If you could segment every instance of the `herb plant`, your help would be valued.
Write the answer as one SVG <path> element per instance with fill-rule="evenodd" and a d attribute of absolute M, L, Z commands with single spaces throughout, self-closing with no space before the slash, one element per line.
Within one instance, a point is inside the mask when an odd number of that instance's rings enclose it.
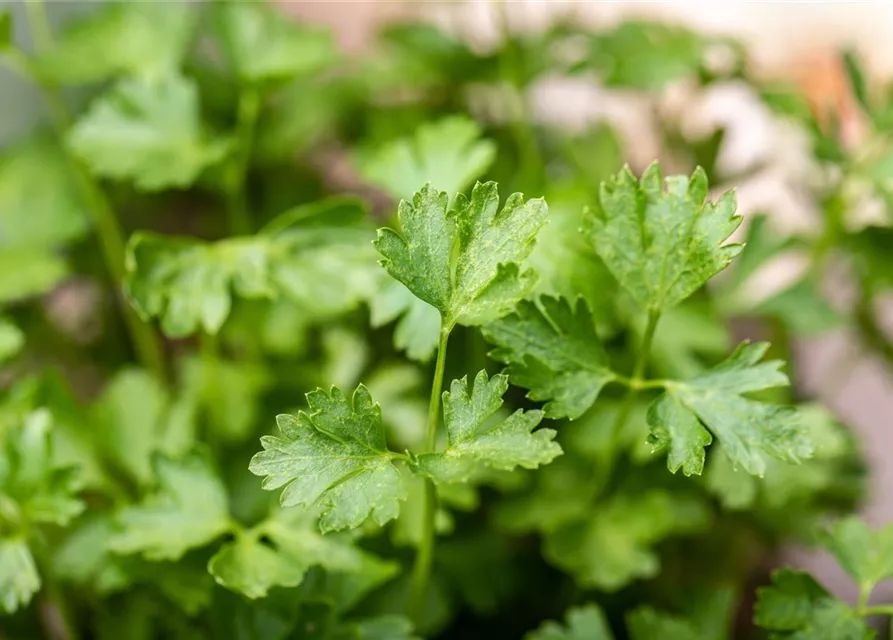
<path fill-rule="evenodd" d="M 43 94 L 50 121 L 3 148 L 0 163 L 0 631 L 3 638 L 127 638 L 340 639 L 481 638 L 574 639 L 872 638 L 893 607 L 869 601 L 876 584 L 893 577 L 893 531 L 871 529 L 850 515 L 863 493 L 864 469 L 853 432 L 790 380 L 793 339 L 846 327 L 889 364 L 893 350 L 874 309 L 889 287 L 889 220 L 860 227 L 847 217 L 866 191 L 888 204 L 889 101 L 870 92 L 854 55 L 844 56 L 853 90 L 873 133 L 866 149 L 844 145 L 833 123 L 791 91 L 752 79 L 742 47 L 663 24 L 631 23 L 592 33 L 561 22 L 537 34 L 503 33 L 502 43 L 486 53 L 429 24 L 386 26 L 373 52 L 359 60 L 340 53 L 327 32 L 290 21 L 273 6 L 252 2 L 107 4 L 51 33 L 44 3 L 33 0 L 0 14 L 0 59 Z M 731 177 L 717 160 L 724 130 L 692 140 L 671 117 L 659 120 L 661 160 L 631 170 L 618 133 L 604 122 L 575 133 L 531 118 L 528 91 L 547 74 L 589 80 L 657 102 L 670 84 L 684 83 L 695 96 L 723 82 L 743 81 L 782 119 L 807 131 L 825 180 L 809 194 L 824 212 L 819 233 L 781 236 L 768 215 L 739 215 Z M 859 602 L 847 605 L 803 571 L 762 569 L 770 551 L 790 540 L 827 547 L 859 587 Z M 791 285 L 755 301 L 747 290 L 758 271 L 785 252 L 805 256 L 809 266 Z M 823 275 L 844 264 L 859 287 L 851 312 L 822 294 Z M 727 64 L 711 63 L 720 47 Z"/>

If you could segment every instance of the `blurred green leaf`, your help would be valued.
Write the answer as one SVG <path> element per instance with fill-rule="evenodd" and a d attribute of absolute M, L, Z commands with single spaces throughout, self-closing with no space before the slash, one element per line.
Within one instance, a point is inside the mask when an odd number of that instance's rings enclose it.
<path fill-rule="evenodd" d="M 406 352 L 408 358 L 426 363 L 436 352 L 439 340 L 440 316 L 436 308 L 417 297 L 401 282 L 388 278 L 370 301 L 370 322 L 373 327 L 379 327 L 397 320 L 394 330 L 394 346 L 399 350 Z"/>
<path fill-rule="evenodd" d="M 645 90 L 657 90 L 674 81 L 697 76 L 702 66 L 708 43 L 704 36 L 679 26 L 656 22 L 640 22 L 628 21 L 620 24 L 612 30 L 593 33 L 589 39 L 590 49 L 588 57 L 578 65 L 578 69 L 593 69 L 606 85 Z"/>
<path fill-rule="evenodd" d="M 782 569 L 773 573 L 772 586 L 757 588 L 754 622 L 758 626 L 778 633 L 776 637 L 800 640 L 829 640 L 846 638 L 850 640 L 872 640 L 877 634 L 855 612 L 843 603 L 836 600 L 808 574 L 787 569 Z"/>
<path fill-rule="evenodd" d="M 261 395 L 270 385 L 271 381 L 268 371 L 261 365 L 245 361 L 231 361 L 220 359 L 185 358 L 182 363 L 180 380 L 185 400 L 192 403 L 206 415 L 213 434 L 224 442 L 241 442 L 254 433 L 259 419 Z"/>
<path fill-rule="evenodd" d="M 240 81 L 253 83 L 286 79 L 301 74 L 316 73 L 339 59 L 332 36 L 328 31 L 301 26 L 288 17 L 280 8 L 271 3 L 259 2 L 221 2 L 213 5 L 213 23 L 230 65 Z"/>
<path fill-rule="evenodd" d="M 147 497 L 141 504 L 124 508 L 116 517 L 121 530 L 112 538 L 110 545 L 115 553 L 128 554 L 140 553 L 150 561 L 178 560 L 190 549 L 203 546 L 230 530 L 227 490 L 204 455 L 193 454 L 180 460 L 172 460 L 163 456 L 155 456 L 154 469 L 158 482 L 157 491 Z"/>
<path fill-rule="evenodd" d="M 144 485 L 150 484 L 153 478 L 152 467 L 152 454 L 161 450 L 159 446 L 164 433 L 168 399 L 167 394 L 161 384 L 145 371 L 137 369 L 123 369 L 109 382 L 93 409 L 93 419 L 102 435 L 100 439 L 107 455 L 112 458 L 120 470 Z"/>
<path fill-rule="evenodd" d="M 7 318 L 0 316 L 0 363 L 15 356 L 22 348 L 25 342 L 25 334 L 17 325 Z"/>
<path fill-rule="evenodd" d="M 96 82 L 119 76 L 138 76 L 146 78 L 158 78 L 177 70 L 191 42 L 196 22 L 196 14 L 191 2 L 112 2 L 100 7 L 89 15 L 68 25 L 51 48 L 37 57 L 36 64 L 37 71 L 50 80 L 62 84 L 79 84 Z"/>
<path fill-rule="evenodd" d="M 863 590 L 872 590 L 876 584 L 893 576 L 893 524 L 873 530 L 863 521 L 855 517 L 849 517 L 836 522 L 823 537 L 823 542 L 836 558 L 843 568 Z"/>
<path fill-rule="evenodd" d="M 481 176 L 493 162 L 497 149 L 493 142 L 482 138 L 482 131 L 475 121 L 463 116 L 453 116 L 419 127 L 412 136 L 360 152 L 356 158 L 360 173 L 367 181 L 383 189 L 395 199 L 410 198 L 420 185 L 428 183 L 451 195 L 465 190 L 474 179 Z"/>
<path fill-rule="evenodd" d="M 286 212 L 284 224 L 271 223 L 269 229 L 254 236 L 235 237 L 213 243 L 146 233 L 135 234 L 128 244 L 125 290 L 131 303 L 144 318 L 160 317 L 163 331 L 171 337 L 185 337 L 200 328 L 211 334 L 217 333 L 229 315 L 232 304 L 232 291 L 244 298 L 274 298 L 278 295 L 286 296 L 318 317 L 340 313 L 352 308 L 369 295 L 380 278 L 370 241 L 370 232 L 362 227 L 327 227 L 308 224 L 298 216 Z"/>
<path fill-rule="evenodd" d="M 669 640 L 699 640 L 705 637 L 702 631 L 689 621 L 684 619 L 658 612 L 648 606 L 636 610 L 627 616 L 627 624 L 629 628 L 631 638 L 635 640 L 649 640 L 653 638 L 659 638 Z"/>
<path fill-rule="evenodd" d="M 616 591 L 636 579 L 653 577 L 660 571 L 660 558 L 651 546 L 673 535 L 701 531 L 709 525 L 710 513 L 706 505 L 692 496 L 655 489 L 642 494 L 632 495 L 617 495 L 591 508 L 584 519 L 567 524 L 546 535 L 544 554 L 549 561 L 573 575 L 578 584 L 585 588 L 597 588 L 608 591 Z"/>
<path fill-rule="evenodd" d="M 8 515 L 17 514 L 7 525 L 13 533 L 20 526 L 26 531 L 30 526 L 46 523 L 64 526 L 83 511 L 85 504 L 75 495 L 80 486 L 76 468 L 58 468 L 52 461 L 52 415 L 45 409 L 37 409 L 19 418 L 17 424 L 4 434 L 0 434 L 4 441 L 3 457 L 0 463 L 0 506 L 13 509 Z M 0 517 L 1 524 L 7 515 L 3 513 Z M 7 527 L 0 526 L 0 535 Z M 8 504 L 7 500 L 12 500 L 15 504 Z"/>
<path fill-rule="evenodd" d="M 614 636 L 601 609 L 593 603 L 569 609 L 566 615 L 566 625 L 550 621 L 543 623 L 537 630 L 526 635 L 524 640 L 613 640 Z"/>
<path fill-rule="evenodd" d="M 31 137 L 5 149 L 0 159 L 0 247 L 51 247 L 82 237 L 88 228 L 88 214 L 74 175 L 62 149 L 49 136 L 40 134 Z"/>
<path fill-rule="evenodd" d="M 0 607 L 7 613 L 14 613 L 21 607 L 27 605 L 35 593 L 40 589 L 41 582 L 34 559 L 24 539 L 17 537 L 10 538 L 0 537 Z"/>
<path fill-rule="evenodd" d="M 204 131 L 200 116 L 197 88 L 191 80 L 172 73 L 156 79 L 125 79 L 95 100 L 83 116 L 76 121 L 68 135 L 68 142 L 73 151 L 98 175 L 119 180 L 131 180 L 139 190 L 156 191 L 167 188 L 183 188 L 193 184 L 203 170 L 217 163 L 230 152 L 230 140 L 209 137 Z"/>
<path fill-rule="evenodd" d="M 0 304 L 11 302 L 47 292 L 59 283 L 68 273 L 68 269 L 64 261 L 56 255 L 39 248 L 21 247 L 10 249 L 0 249 Z"/>

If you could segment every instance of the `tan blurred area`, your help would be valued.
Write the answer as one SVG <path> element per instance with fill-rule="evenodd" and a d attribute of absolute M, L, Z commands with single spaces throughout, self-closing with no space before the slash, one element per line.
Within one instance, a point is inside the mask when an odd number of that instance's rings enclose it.
<path fill-rule="evenodd" d="M 586 25 L 607 26 L 628 17 L 671 21 L 709 32 L 733 36 L 745 43 L 758 74 L 797 82 L 819 114 L 831 109 L 841 124 L 841 132 L 848 144 L 858 144 L 863 131 L 860 112 L 850 96 L 838 53 L 843 46 L 854 49 L 864 59 L 870 79 L 893 77 L 893 3 L 771 3 L 759 4 L 708 2 L 642 3 L 548 2 L 515 1 L 502 8 L 512 29 L 538 29 L 560 14 Z M 804 388 L 820 397 L 860 433 L 872 470 L 872 483 L 863 514 L 874 524 L 893 521 L 893 419 L 893 383 L 883 365 L 860 353 L 853 337 L 841 333 L 799 345 L 798 371 Z M 747 163 L 755 157 L 775 156 L 766 173 L 751 184 L 736 185 L 743 214 L 765 207 L 776 216 L 781 227 L 807 224 L 818 215 L 797 194 L 809 169 L 808 147 L 771 127 L 770 118 L 741 87 L 728 87 L 693 104 L 685 95 L 677 108 L 697 122 L 720 122 L 731 127 L 724 161 L 733 165 Z M 416 16 L 436 21 L 457 34 L 485 48 L 497 34 L 494 2 L 326 2 L 283 2 L 284 10 L 304 20 L 330 25 L 347 51 L 361 52 L 382 22 Z M 612 99 L 594 88 L 547 84 L 531 98 L 533 113 L 566 120 L 604 118 L 623 131 L 633 162 L 654 158 L 647 131 L 635 114 L 635 105 L 610 106 Z M 785 560 L 812 569 L 824 584 L 834 585 L 841 595 L 855 601 L 856 589 L 829 558 L 793 548 Z M 878 598 L 893 599 L 893 587 L 875 593 Z M 785 278 L 782 267 L 768 277 L 769 282 Z M 846 375 L 838 371 L 842 360 L 850 361 Z"/>

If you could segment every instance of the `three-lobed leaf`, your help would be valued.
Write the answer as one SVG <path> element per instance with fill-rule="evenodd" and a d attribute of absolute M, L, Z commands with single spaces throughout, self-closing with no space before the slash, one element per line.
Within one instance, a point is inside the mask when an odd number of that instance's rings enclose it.
<path fill-rule="evenodd" d="M 603 387 L 616 377 L 609 367 L 608 358 L 596 332 L 589 306 L 583 298 L 578 298 L 574 305 L 565 299 L 545 296 L 536 301 L 522 300 L 513 313 L 485 326 L 483 332 L 486 339 L 497 347 L 491 354 L 493 358 L 508 365 L 507 371 L 513 384 L 529 389 L 528 398 L 537 401 L 545 401 L 544 411 L 548 418 L 578 418 L 593 405 Z"/>
<path fill-rule="evenodd" d="M 408 287 L 416 296 L 439 310 L 444 328 L 450 329 L 457 324 L 478 325 L 492 321 L 508 313 L 528 292 L 534 281 L 534 273 L 521 270 L 520 265 L 530 252 L 538 230 L 545 223 L 547 208 L 544 200 L 535 199 L 524 202 L 520 193 L 510 196 L 500 211 L 496 183 L 489 182 L 475 185 L 470 200 L 461 194 L 457 195 L 454 207 L 450 210 L 447 195 L 427 185 L 409 201 L 401 200 L 398 212 L 401 232 L 388 228 L 379 229 L 376 247 L 383 257 L 382 264 L 392 276 Z"/>
<path fill-rule="evenodd" d="M 615 277 L 641 307 L 657 312 L 674 306 L 692 294 L 728 265 L 741 249 L 741 245 L 723 244 L 740 224 L 733 192 L 727 192 L 715 204 L 707 200 L 708 183 L 706 174 L 699 168 L 689 177 L 672 175 L 664 180 L 660 164 L 654 163 L 647 168 L 638 182 L 628 167 L 600 186 L 598 207 L 588 211 L 585 217 L 586 229 L 598 254 Z"/>
<path fill-rule="evenodd" d="M 765 343 L 751 344 L 744 342 L 725 361 L 703 374 L 685 382 L 669 381 L 665 384 L 666 391 L 650 406 L 647 419 L 651 430 L 650 440 L 655 448 L 668 448 L 668 467 L 673 473 L 681 468 L 686 475 L 700 474 L 703 469 L 706 448 L 712 441 L 713 433 L 722 444 L 724 452 L 735 466 L 760 477 L 766 470 L 766 455 L 795 463 L 812 455 L 812 446 L 793 407 L 762 402 L 746 398 L 744 394 L 787 385 L 789 379 L 779 370 L 782 365 L 780 361 L 759 362 L 769 346 Z"/>
<path fill-rule="evenodd" d="M 264 450 L 253 457 L 250 466 L 251 473 L 264 477 L 263 489 L 272 490 L 284 487 L 280 501 L 283 506 L 319 506 L 321 510 L 320 528 L 325 531 L 357 527 L 370 518 L 380 525 L 399 516 L 399 501 L 406 499 L 406 492 L 401 475 L 393 461 L 401 455 L 388 450 L 379 407 L 364 386 L 360 385 L 349 400 L 337 387 L 327 391 L 319 389 L 306 395 L 309 409 L 294 415 L 284 414 L 277 416 L 277 422 L 283 437 L 266 436 L 260 439 Z"/>
<path fill-rule="evenodd" d="M 200 115 L 197 88 L 193 81 L 173 73 L 157 78 L 131 78 L 123 80 L 109 91 L 96 99 L 83 116 L 75 122 L 68 135 L 68 142 L 72 150 L 98 175 L 119 180 L 131 180 L 139 190 L 154 191 L 169 188 L 184 188 L 194 183 L 203 170 L 223 159 L 230 151 L 230 142 L 225 139 L 213 139 L 204 133 Z"/>
<path fill-rule="evenodd" d="M 550 428 L 533 431 L 542 419 L 542 412 L 518 410 L 502 420 L 496 415 L 503 403 L 502 397 L 508 386 L 508 377 L 499 373 L 490 378 L 483 369 L 478 373 L 470 391 L 466 377 L 452 382 L 450 391 L 443 393 L 443 412 L 447 435 L 447 447 L 443 452 L 426 453 L 419 456 L 412 469 L 441 483 L 467 482 L 481 465 L 496 469 L 510 471 L 519 466 L 530 469 L 549 463 L 561 453 L 561 448 L 554 440 L 556 432 Z"/>

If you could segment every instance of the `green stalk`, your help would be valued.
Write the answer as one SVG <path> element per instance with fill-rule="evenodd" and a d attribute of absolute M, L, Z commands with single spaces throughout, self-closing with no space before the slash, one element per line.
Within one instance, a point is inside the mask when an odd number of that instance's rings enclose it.
<path fill-rule="evenodd" d="M 412 572 L 408 604 L 408 615 L 417 622 L 421 616 L 429 586 L 435 539 L 435 526 L 437 494 L 432 480 L 426 478 L 423 508 L 423 524 L 422 537 L 416 554 Z M 439 421 L 441 397 L 446 359 L 447 345 L 451 330 L 442 325 L 429 406 L 424 453 L 435 450 L 437 427 Z"/>
<path fill-rule="evenodd" d="M 858 613 L 863 616 L 884 615 L 888 615 L 893 616 L 893 605 L 879 605 L 877 606 L 863 607 Z"/>
<path fill-rule="evenodd" d="M 640 348 L 637 353 L 632 375 L 628 380 L 628 390 L 621 407 L 616 417 L 612 430 L 612 438 L 618 438 L 624 427 L 635 404 L 636 399 L 640 390 L 647 387 L 643 378 L 656 328 L 660 317 L 660 312 L 655 310 L 649 310 L 647 324 Z"/>
<path fill-rule="evenodd" d="M 235 235 L 246 235 L 253 231 L 248 211 L 245 185 L 260 105 L 260 97 L 256 88 L 248 86 L 242 89 L 239 96 L 236 131 L 238 149 L 230 166 L 226 186 L 226 211 L 230 234 Z"/>
<path fill-rule="evenodd" d="M 107 272 L 114 282 L 116 290 L 120 287 L 125 275 L 125 245 L 122 231 L 108 200 L 98 184 L 80 161 L 70 153 L 63 143 L 64 150 L 86 201 L 87 208 L 91 213 Z M 124 302 L 123 313 L 130 337 L 142 365 L 151 371 L 163 382 L 166 378 L 164 359 L 161 343 L 151 327 L 142 322 L 131 307 Z M 71 119 L 57 86 L 33 71 L 30 64 L 17 64 L 16 68 L 27 75 L 41 90 L 48 105 L 57 134 L 63 139 Z M 43 0 L 28 0 L 26 7 L 36 50 L 41 51 L 52 47 L 52 38 Z"/>

